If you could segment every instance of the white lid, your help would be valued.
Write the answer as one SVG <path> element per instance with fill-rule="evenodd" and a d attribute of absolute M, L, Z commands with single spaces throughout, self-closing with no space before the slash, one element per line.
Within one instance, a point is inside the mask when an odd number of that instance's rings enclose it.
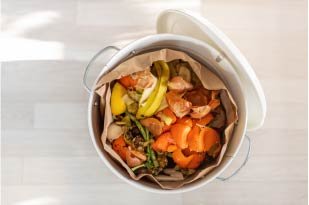
<path fill-rule="evenodd" d="M 188 36 L 204 41 L 216 49 L 226 58 L 231 62 L 240 79 L 243 84 L 245 94 L 248 108 L 248 120 L 247 129 L 251 131 L 260 128 L 263 124 L 266 113 L 266 102 L 263 90 L 255 73 L 251 66 L 243 55 L 227 36 L 206 19 L 201 16 L 188 11 L 174 10 L 164 10 L 159 16 L 157 20 L 157 33 L 169 33 Z"/>

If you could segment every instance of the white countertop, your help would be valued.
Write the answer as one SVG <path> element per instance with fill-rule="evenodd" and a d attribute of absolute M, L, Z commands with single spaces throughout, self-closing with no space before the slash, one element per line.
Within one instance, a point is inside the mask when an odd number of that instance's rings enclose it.
<path fill-rule="evenodd" d="M 103 1 L 61 0 L 46 1 L 36 0 L 3 0 L 2 5 L 2 25 L 1 44 L 10 46 L 0 48 L 2 60 L 11 60 L 2 64 L 2 196 L 1 201 L 3 205 L 114 204 L 169 204 L 199 205 L 204 204 L 266 204 L 307 204 L 307 96 L 306 92 L 307 80 L 306 66 L 307 48 L 307 23 L 306 19 L 307 5 L 305 0 L 255 0 L 251 1 L 239 0 L 191 0 L 154 1 L 136 0 Z M 250 134 L 252 141 L 252 155 L 246 167 L 234 178 L 225 182 L 215 181 L 200 189 L 189 193 L 176 195 L 160 195 L 143 192 L 124 183 L 111 173 L 99 158 L 94 149 L 87 130 L 87 104 L 88 96 L 81 83 L 84 67 L 93 54 L 103 47 L 112 44 L 122 46 L 137 38 L 154 33 L 156 16 L 163 8 L 185 8 L 200 12 L 229 36 L 246 56 L 259 77 L 267 98 L 268 113 L 263 128 Z M 237 158 L 225 173 L 226 176 L 242 161 L 245 153 L 245 145 Z"/>

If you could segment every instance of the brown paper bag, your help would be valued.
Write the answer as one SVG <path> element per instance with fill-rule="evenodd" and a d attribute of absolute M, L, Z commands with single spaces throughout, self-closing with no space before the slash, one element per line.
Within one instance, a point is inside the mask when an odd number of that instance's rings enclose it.
<path fill-rule="evenodd" d="M 158 184 L 162 189 L 176 189 L 184 185 L 194 181 L 200 179 L 219 165 L 223 157 L 233 133 L 234 125 L 238 118 L 237 113 L 237 107 L 233 99 L 221 79 L 214 74 L 202 65 L 183 52 L 167 49 L 164 49 L 135 56 L 122 63 L 110 72 L 100 78 L 96 86 L 96 93 L 102 97 L 105 97 L 105 111 L 103 132 L 101 138 L 105 151 L 107 152 L 126 169 L 131 178 L 135 180 L 139 180 L 144 177 L 146 177 L 150 180 Z M 112 148 L 111 145 L 107 139 L 107 127 L 113 122 L 110 105 L 110 99 L 111 93 L 110 82 L 123 76 L 149 68 L 156 60 L 162 60 L 169 62 L 177 59 L 181 59 L 189 63 L 193 70 L 200 79 L 205 88 L 211 90 L 224 90 L 220 92 L 221 102 L 226 111 L 227 123 L 228 125 L 224 131 L 224 143 L 222 146 L 221 152 L 214 163 L 205 167 L 199 169 L 193 174 L 181 181 L 158 181 L 155 176 L 148 174 L 142 174 L 136 175 L 119 156 Z"/>

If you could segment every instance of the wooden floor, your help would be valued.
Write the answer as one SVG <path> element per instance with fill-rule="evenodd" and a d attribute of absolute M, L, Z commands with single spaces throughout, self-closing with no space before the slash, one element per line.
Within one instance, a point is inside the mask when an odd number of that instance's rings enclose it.
<path fill-rule="evenodd" d="M 0 51 L 0 59 L 8 62 L 2 62 L 2 138 L 1 142 L 2 162 L 2 192 L 1 205 L 34 205 L 135 204 L 163 204 L 208 205 L 228 204 L 247 205 L 263 204 L 298 205 L 307 204 L 308 199 L 307 190 L 307 52 L 307 4 L 305 0 L 189 0 L 154 1 L 138 0 L 121 0 L 117 1 L 81 0 L 2 0 L 2 29 Z M 263 86 L 267 99 L 268 112 L 263 128 L 250 134 L 253 146 L 252 155 L 247 165 L 237 176 L 227 182 L 215 181 L 196 191 L 178 195 L 160 195 L 142 192 L 126 184 L 113 175 L 100 160 L 93 147 L 87 129 L 87 105 L 88 96 L 81 83 L 84 67 L 93 54 L 104 46 L 113 45 L 122 46 L 143 36 L 155 33 L 155 19 L 160 10 L 168 8 L 185 8 L 201 13 L 226 33 L 246 56 L 254 68 Z M 238 157 L 225 175 L 231 172 L 243 159 L 245 151 L 244 145 Z"/>

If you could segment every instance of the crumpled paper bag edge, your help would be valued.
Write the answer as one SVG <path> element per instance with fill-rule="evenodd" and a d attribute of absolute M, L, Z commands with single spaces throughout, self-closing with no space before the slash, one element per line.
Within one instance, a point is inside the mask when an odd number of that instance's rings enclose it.
<path fill-rule="evenodd" d="M 237 107 L 234 100 L 222 81 L 216 75 L 186 54 L 182 52 L 169 49 L 162 49 L 160 50 L 151 52 L 135 56 L 120 64 L 115 69 L 108 73 L 99 80 L 96 87 L 96 93 L 100 95 L 105 94 L 106 96 L 106 102 L 109 102 L 111 91 L 110 86 L 105 90 L 106 94 L 102 90 L 103 85 L 114 80 L 126 75 L 149 68 L 152 63 L 157 60 L 164 60 L 168 62 L 177 59 L 181 59 L 189 63 L 195 73 L 199 76 L 202 83 L 205 88 L 211 90 L 226 90 L 232 108 L 234 113 L 234 118 L 226 128 L 224 131 L 225 135 L 225 142 L 222 147 L 220 153 L 215 162 L 215 163 L 197 172 L 184 180 L 180 182 L 160 182 L 153 176 L 149 174 L 145 174 L 135 175 L 127 165 L 114 151 L 109 144 L 106 143 L 107 126 L 108 128 L 111 117 L 110 104 L 105 102 L 104 128 L 101 137 L 104 149 L 127 170 L 132 179 L 139 180 L 146 176 L 152 181 L 156 182 L 162 189 L 176 189 L 184 185 L 203 177 L 219 165 L 222 160 L 227 148 L 230 139 L 233 133 L 234 126 L 238 119 L 237 112 Z M 202 78 L 206 78 L 209 80 L 202 80 Z M 136 58 L 142 58 L 136 61 L 135 60 Z"/>

